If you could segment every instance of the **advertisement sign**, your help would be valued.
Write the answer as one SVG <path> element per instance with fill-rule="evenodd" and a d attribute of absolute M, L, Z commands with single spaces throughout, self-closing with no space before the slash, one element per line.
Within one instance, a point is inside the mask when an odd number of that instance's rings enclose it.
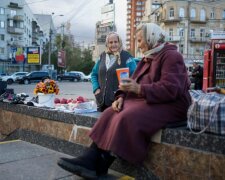
<path fill-rule="evenodd" d="M 25 56 L 26 52 L 25 54 L 25 49 L 21 47 L 11 47 L 9 56 L 10 56 L 11 61 L 12 59 L 12 63 L 20 63 L 25 61 Z"/>
<path fill-rule="evenodd" d="M 110 11 L 114 11 L 114 4 L 109 4 L 111 5 L 105 5 L 105 6 L 101 8 L 101 12 L 102 14 Z"/>
<path fill-rule="evenodd" d="M 211 35 L 211 39 L 214 40 L 224 40 L 225 38 L 225 32 L 223 31 L 219 32 L 212 32 Z"/>
<path fill-rule="evenodd" d="M 57 62 L 58 66 L 58 67 L 62 67 L 65 68 L 66 66 L 66 52 L 64 50 L 60 50 L 59 52 L 58 50 L 58 64 Z"/>
<path fill-rule="evenodd" d="M 105 26 L 107 23 L 107 25 L 112 24 L 114 24 L 114 20 L 115 12 L 114 4 L 109 4 L 111 5 L 107 5 L 103 7 L 102 6 L 101 13 L 101 26 Z"/>
<path fill-rule="evenodd" d="M 112 11 L 113 12 L 109 12 L 102 14 L 102 17 L 101 24 L 110 23 L 108 22 L 113 22 L 114 20 L 114 12 Z"/>
<path fill-rule="evenodd" d="M 25 57 L 24 54 L 23 48 L 21 46 L 19 49 L 18 47 L 15 53 L 15 58 L 16 62 L 23 62 Z"/>
<path fill-rule="evenodd" d="M 27 47 L 27 63 L 30 64 L 39 64 L 41 63 L 40 54 L 40 47 Z"/>

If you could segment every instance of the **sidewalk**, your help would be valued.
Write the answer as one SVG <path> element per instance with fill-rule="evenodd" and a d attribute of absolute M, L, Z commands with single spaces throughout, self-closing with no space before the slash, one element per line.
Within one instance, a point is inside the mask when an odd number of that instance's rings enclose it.
<path fill-rule="evenodd" d="M 38 145 L 19 140 L 0 142 L 0 179 L 3 180 L 54 180 L 82 180 L 83 178 L 74 175 L 60 168 L 57 164 L 57 160 L 61 157 L 71 157 L 71 156 L 48 149 Z M 113 175 L 109 175 L 109 177 L 103 179 L 119 179 L 117 172 L 113 172 Z M 112 171 L 109 172 L 112 174 Z"/>

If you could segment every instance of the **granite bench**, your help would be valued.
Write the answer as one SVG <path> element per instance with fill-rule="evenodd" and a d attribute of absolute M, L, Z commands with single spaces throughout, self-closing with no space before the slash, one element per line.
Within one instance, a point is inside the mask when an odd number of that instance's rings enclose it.
<path fill-rule="evenodd" d="M 223 168 L 225 164 L 225 148 L 223 145 L 225 142 L 225 137 L 216 135 L 203 133 L 199 135 L 192 134 L 184 125 L 177 127 L 167 127 L 159 131 L 156 135 L 152 137 L 152 140 L 148 155 L 142 167 L 131 165 L 124 161 L 119 159 L 113 163 L 112 169 L 134 177 L 137 179 L 223 179 L 225 176 L 225 172 Z M 91 143 L 91 139 L 88 136 L 89 131 L 96 121 L 100 114 L 99 112 L 84 114 L 79 114 L 67 113 L 51 109 L 41 108 L 23 105 L 18 105 L 0 102 L 0 140 L 20 139 L 75 156 L 80 155 L 85 148 Z"/>

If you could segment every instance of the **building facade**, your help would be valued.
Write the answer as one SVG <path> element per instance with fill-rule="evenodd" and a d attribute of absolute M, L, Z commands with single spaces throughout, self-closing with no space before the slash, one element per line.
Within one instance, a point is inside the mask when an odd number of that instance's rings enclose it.
<path fill-rule="evenodd" d="M 133 55 L 135 55 L 135 34 L 137 25 L 140 24 L 141 21 L 143 16 L 144 16 L 145 8 L 145 4 L 146 0 L 127 0 L 127 24 L 126 41 L 126 49 Z"/>
<path fill-rule="evenodd" d="M 37 47 L 44 43 L 48 40 L 45 36 L 42 28 L 36 18 L 27 4 L 25 0 L 1 0 L 0 7 L 0 72 L 4 72 L 9 73 L 16 71 L 22 71 L 26 65 L 24 60 L 25 56 L 24 49 L 27 47 Z M 32 70 L 32 66 L 28 66 L 31 68 L 27 70 Z"/>
<path fill-rule="evenodd" d="M 115 17 L 115 5 L 112 0 L 110 0 L 109 3 L 102 7 L 101 12 L 102 17 L 101 21 L 97 22 L 96 24 L 95 37 L 95 41 L 93 49 L 92 57 L 93 61 L 99 60 L 98 59 L 100 55 L 105 49 L 105 47 L 106 37 L 108 33 L 114 31 L 116 32 Z"/>
<path fill-rule="evenodd" d="M 169 41 L 177 45 L 179 50 L 183 55 L 186 60 L 203 60 L 204 50 L 210 48 L 210 33 L 214 31 L 225 31 L 225 1 L 221 0 L 194 0 L 190 1 L 176 0 L 164 1 L 166 0 L 160 0 L 156 1 L 148 0 L 149 7 L 148 8 L 152 10 L 147 12 L 149 13 L 145 13 L 145 18 L 144 16 L 143 21 L 153 22 L 159 25 L 168 33 L 169 37 Z M 140 53 L 136 48 L 136 54 Z"/>

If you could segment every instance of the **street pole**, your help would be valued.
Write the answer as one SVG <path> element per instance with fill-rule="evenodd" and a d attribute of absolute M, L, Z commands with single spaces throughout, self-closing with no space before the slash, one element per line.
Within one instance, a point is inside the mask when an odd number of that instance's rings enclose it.
<path fill-rule="evenodd" d="M 52 45 L 51 47 L 52 41 L 52 36 L 54 28 L 55 27 L 51 25 L 53 25 L 53 19 L 56 17 L 59 16 L 65 16 L 61 14 L 60 15 L 54 16 L 55 17 L 52 19 L 51 19 L 50 23 L 49 38 L 49 42 L 48 57 L 48 70 L 50 78 L 53 78 L 53 68 L 51 64 L 51 51 Z M 54 13 L 51 14 L 54 15 Z"/>
<path fill-rule="evenodd" d="M 65 25 L 63 23 L 61 26 L 62 30 L 61 39 L 62 43 L 61 41 L 61 47 L 63 50 L 65 45 L 64 38 L 64 29 Z"/>
<path fill-rule="evenodd" d="M 51 67 L 51 40 L 52 36 L 51 38 L 52 32 L 52 30 L 50 26 L 49 37 L 49 47 L 48 52 L 49 50 L 48 55 L 48 69 L 50 77 L 52 78 Z"/>
<path fill-rule="evenodd" d="M 189 56 L 189 44 L 190 30 L 190 19 L 191 15 L 190 17 L 190 11 L 191 1 L 188 1 L 188 5 L 187 10 L 188 14 L 187 12 L 188 15 L 187 20 L 187 59 Z"/>

